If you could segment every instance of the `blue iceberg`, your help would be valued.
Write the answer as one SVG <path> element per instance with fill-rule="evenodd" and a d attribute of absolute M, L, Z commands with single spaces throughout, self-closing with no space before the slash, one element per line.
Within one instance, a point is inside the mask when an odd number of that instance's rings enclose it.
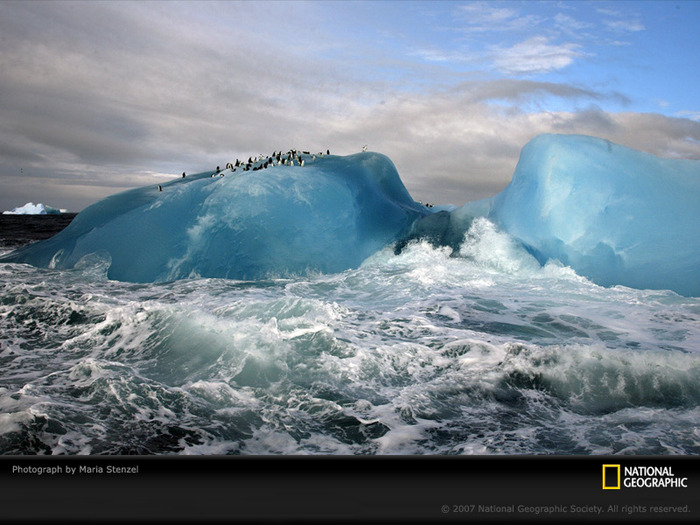
<path fill-rule="evenodd" d="M 472 217 L 485 216 L 516 239 L 542 263 L 554 258 L 596 283 L 604 286 L 621 285 L 641 289 L 669 289 L 686 296 L 700 296 L 700 161 L 661 158 L 593 137 L 576 135 L 541 135 L 529 142 L 523 149 L 511 183 L 495 197 L 469 203 L 449 213 L 450 228 L 457 231 L 469 225 Z"/>
<path fill-rule="evenodd" d="M 52 238 L 26 247 L 8 255 L 3 260 L 59 269 L 74 268 L 82 259 L 93 261 L 97 258 L 109 261 L 108 278 L 133 282 L 161 282 L 194 277 L 213 277 L 249 280 L 292 276 L 312 272 L 332 273 L 359 266 L 364 259 L 394 240 L 420 216 L 429 213 L 426 208 L 413 200 L 404 186 L 392 162 L 384 155 L 368 152 L 344 157 L 297 154 L 295 158 L 266 158 L 223 170 L 179 178 L 163 184 L 129 190 L 106 198 L 83 210 L 66 229 Z"/>
<path fill-rule="evenodd" d="M 527 249 L 542 264 L 553 258 L 602 286 L 621 285 L 643 289 L 668 289 L 690 296 L 700 296 L 700 161 L 664 159 L 593 137 L 573 135 L 542 135 L 529 142 L 523 149 L 511 183 L 495 197 L 462 205 L 428 208 L 414 201 L 404 186 L 392 162 L 382 154 L 367 152 L 343 157 L 300 155 L 291 164 L 270 156 L 248 164 L 173 180 L 159 187 L 155 185 L 113 195 L 83 210 L 69 227 L 55 237 L 12 252 L 0 260 L 57 268 L 73 268 L 83 260 L 106 259 L 110 279 L 138 282 L 156 282 L 195 277 L 216 277 L 249 280 L 291 276 L 314 272 L 334 273 L 359 266 L 368 256 L 393 243 L 398 253 L 409 241 L 420 238 L 438 245 L 452 245 L 456 257 L 474 218 L 485 217 Z"/>

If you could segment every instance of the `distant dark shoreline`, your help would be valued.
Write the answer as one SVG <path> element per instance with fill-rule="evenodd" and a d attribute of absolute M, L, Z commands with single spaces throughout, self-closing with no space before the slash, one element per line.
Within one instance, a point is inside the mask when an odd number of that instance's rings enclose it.
<path fill-rule="evenodd" d="M 7 248 L 17 248 L 34 241 L 47 239 L 55 235 L 67 227 L 78 213 L 66 213 L 64 214 L 28 215 L 10 215 L 0 214 L 0 245 Z"/>

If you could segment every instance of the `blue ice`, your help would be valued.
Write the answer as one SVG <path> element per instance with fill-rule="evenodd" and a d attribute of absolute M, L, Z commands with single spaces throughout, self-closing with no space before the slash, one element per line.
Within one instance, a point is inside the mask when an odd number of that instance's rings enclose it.
<path fill-rule="evenodd" d="M 451 213 L 456 216 L 486 216 L 519 241 L 542 263 L 555 258 L 601 286 L 622 285 L 642 289 L 669 289 L 686 296 L 700 296 L 700 161 L 661 158 L 598 138 L 578 135 L 540 135 L 523 147 L 511 184 L 493 198 L 470 203 Z"/>
<path fill-rule="evenodd" d="M 134 282 L 160 282 L 192 277 L 214 277 L 249 280 L 292 276 L 312 272 L 332 273 L 359 266 L 363 260 L 395 239 L 419 217 L 430 212 L 411 198 L 391 161 L 384 155 L 368 152 L 343 157 L 302 155 L 305 165 L 275 165 L 263 170 L 226 169 L 220 173 L 208 172 L 176 179 L 161 185 L 162 191 L 155 185 L 131 190 L 108 197 L 83 210 L 66 229 L 53 238 L 13 252 L 5 260 L 28 263 L 39 267 L 71 268 L 88 255 L 110 261 L 108 275 L 110 279 Z"/>
<path fill-rule="evenodd" d="M 531 252 L 541 264 L 553 258 L 602 286 L 621 285 L 643 289 L 669 289 L 684 295 L 700 296 L 700 161 L 664 159 L 593 137 L 574 135 L 541 135 L 529 142 L 523 149 L 511 183 L 495 197 L 462 205 L 428 208 L 414 201 L 404 186 L 392 162 L 384 155 L 369 152 L 346 156 L 305 157 L 305 166 L 276 166 L 258 171 L 224 170 L 223 175 L 208 172 L 169 181 L 160 192 L 155 184 L 111 196 L 83 210 L 69 227 L 55 237 L 12 252 L 0 260 L 57 268 L 73 268 L 84 256 L 100 257 L 109 262 L 108 278 L 137 282 L 155 282 L 194 277 L 253 279 L 294 276 L 311 272 L 334 273 L 359 266 L 365 258 L 395 242 L 397 251 L 413 238 L 426 238 L 435 244 L 459 246 L 475 217 L 486 217 Z"/>

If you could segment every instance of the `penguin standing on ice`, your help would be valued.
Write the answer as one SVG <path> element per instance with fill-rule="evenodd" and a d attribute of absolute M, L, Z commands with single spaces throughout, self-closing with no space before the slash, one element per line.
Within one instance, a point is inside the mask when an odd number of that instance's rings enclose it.
<path fill-rule="evenodd" d="M 185 178 L 186 177 L 186 173 L 184 171 L 182 174 L 182 178 Z"/>
<path fill-rule="evenodd" d="M 362 151 L 365 152 L 367 151 L 367 145 L 365 145 L 362 147 Z"/>
<path fill-rule="evenodd" d="M 162 192 L 162 188 L 161 185 L 157 185 L 158 191 L 161 192 Z"/>

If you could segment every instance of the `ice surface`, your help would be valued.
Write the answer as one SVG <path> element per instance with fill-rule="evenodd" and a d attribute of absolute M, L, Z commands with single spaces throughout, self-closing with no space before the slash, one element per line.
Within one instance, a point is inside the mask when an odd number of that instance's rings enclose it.
<path fill-rule="evenodd" d="M 671 289 L 683 295 L 700 296 L 700 161 L 661 158 L 597 138 L 577 135 L 542 135 L 529 142 L 523 149 L 511 183 L 501 193 L 490 199 L 469 203 L 452 213 L 453 217 L 487 216 L 501 228 L 521 242 L 542 263 L 554 258 L 600 285 L 622 285 L 643 289 Z"/>
<path fill-rule="evenodd" d="M 127 191 L 100 201 L 79 214 L 70 226 L 54 238 L 20 249 L 0 259 L 53 268 L 72 268 L 81 261 L 101 259 L 111 279 L 140 282 L 167 281 L 191 277 L 214 277 L 249 279 L 292 276 L 312 272 L 337 272 L 359 266 L 369 255 L 394 242 L 397 255 L 415 239 L 426 239 L 436 246 L 449 246 L 455 256 L 491 261 L 511 253 L 530 254 L 542 265 L 555 259 L 601 286 L 622 285 L 643 289 L 669 289 L 683 295 L 700 296 L 700 161 L 664 159 L 593 137 L 574 135 L 541 135 L 523 147 L 511 184 L 494 197 L 461 205 L 427 208 L 412 200 L 390 160 L 379 153 L 363 153 L 347 156 L 304 156 L 305 166 L 280 165 L 257 171 L 223 170 L 222 175 L 209 172 L 170 181 L 159 191 L 156 185 Z M 513 239 L 500 243 L 497 252 L 486 253 L 468 232 L 473 225 L 484 235 L 493 235 L 490 224 L 474 222 L 477 217 L 485 218 Z M 523 255 L 521 265 L 494 265 L 511 272 L 532 266 Z"/>
<path fill-rule="evenodd" d="M 36 204 L 29 202 L 23 206 L 15 208 L 10 211 L 4 211 L 3 214 L 10 215 L 44 215 L 49 214 L 53 215 L 56 214 L 67 213 L 67 210 L 57 209 L 40 203 Z"/>
<path fill-rule="evenodd" d="M 305 166 L 278 165 L 259 170 L 227 169 L 219 174 L 210 172 L 179 178 L 162 185 L 162 191 L 155 185 L 126 191 L 98 202 L 82 211 L 66 230 L 51 239 L 18 250 L 5 259 L 44 267 L 71 268 L 88 255 L 109 261 L 108 278 L 136 282 L 159 282 L 191 277 L 215 277 L 239 279 L 256 279 L 291 276 L 311 272 L 337 272 L 359 266 L 364 259 L 392 241 L 418 217 L 430 212 L 410 197 L 390 159 L 380 154 L 368 152 L 344 157 L 303 155 Z"/>

